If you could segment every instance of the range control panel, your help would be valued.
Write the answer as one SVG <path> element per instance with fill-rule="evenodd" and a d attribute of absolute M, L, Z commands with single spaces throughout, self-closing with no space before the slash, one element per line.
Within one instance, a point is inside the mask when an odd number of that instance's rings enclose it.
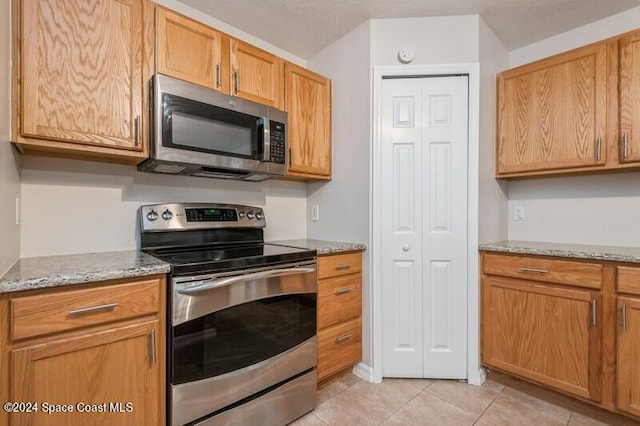
<path fill-rule="evenodd" d="M 173 204 L 159 204 L 142 206 L 140 209 L 141 227 L 143 231 L 159 231 L 241 227 L 246 228 L 263 228 L 267 225 L 262 208 L 252 206 L 205 203 L 197 203 L 183 204 L 175 203 Z"/>

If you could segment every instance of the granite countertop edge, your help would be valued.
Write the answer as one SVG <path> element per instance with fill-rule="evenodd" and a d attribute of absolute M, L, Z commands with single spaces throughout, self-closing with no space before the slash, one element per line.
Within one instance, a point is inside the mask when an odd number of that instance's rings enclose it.
<path fill-rule="evenodd" d="M 336 241 L 313 239 L 294 239 L 292 240 L 286 240 L 268 241 L 269 244 L 316 250 L 319 256 L 325 255 L 336 254 L 358 251 L 363 251 L 367 250 L 367 245 L 359 242 Z"/>
<path fill-rule="evenodd" d="M 631 247 L 596 245 L 565 244 L 561 243 L 534 242 L 519 241 L 501 241 L 497 242 L 479 244 L 479 251 L 485 251 L 507 253 L 535 255 L 582 259 L 637 263 L 640 263 L 640 248 Z"/>

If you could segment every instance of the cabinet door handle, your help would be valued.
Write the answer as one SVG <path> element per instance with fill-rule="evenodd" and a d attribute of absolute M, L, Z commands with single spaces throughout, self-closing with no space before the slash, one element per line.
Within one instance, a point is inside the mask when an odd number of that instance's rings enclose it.
<path fill-rule="evenodd" d="M 629 153 L 629 138 L 628 133 L 625 132 L 623 135 L 623 159 L 625 159 L 628 157 Z"/>
<path fill-rule="evenodd" d="M 155 330 L 151 330 L 149 335 L 150 353 L 150 362 L 152 365 L 156 363 L 157 359 L 156 352 L 156 345 Z"/>
<path fill-rule="evenodd" d="M 216 65 L 216 87 L 220 87 L 221 85 L 221 65 L 219 61 Z"/>
<path fill-rule="evenodd" d="M 113 302 L 115 303 L 108 303 L 101 305 L 84 308 L 81 308 L 68 311 L 70 315 L 77 315 L 95 312 L 98 311 L 106 310 L 110 310 L 118 306 L 118 303 Z"/>
<path fill-rule="evenodd" d="M 596 158 L 596 162 L 600 162 L 601 161 L 602 153 L 602 138 L 600 137 L 599 136 L 596 140 L 596 153 L 595 151 Z"/>
<path fill-rule="evenodd" d="M 335 269 L 338 270 L 346 270 L 351 269 L 352 265 L 352 264 L 348 263 L 350 264 L 344 264 L 336 265 Z"/>
<path fill-rule="evenodd" d="M 594 298 L 591 302 L 591 321 L 593 326 L 596 326 L 597 324 L 597 302 Z"/>
<path fill-rule="evenodd" d="M 342 287 L 344 288 L 339 288 L 335 290 L 335 294 L 337 295 L 349 293 L 353 290 L 351 287 Z"/>
<path fill-rule="evenodd" d="M 622 331 L 626 331 L 627 327 L 626 308 L 626 304 L 622 304 L 621 315 L 621 325 Z"/>
<path fill-rule="evenodd" d="M 292 165 L 293 153 L 293 149 L 291 146 L 289 149 L 289 167 L 293 166 Z"/>
<path fill-rule="evenodd" d="M 140 145 L 141 135 L 141 120 L 140 115 L 137 115 L 134 120 L 134 142 L 135 146 L 139 146 Z"/>
<path fill-rule="evenodd" d="M 352 335 L 351 333 L 347 333 L 345 334 L 340 336 L 336 338 L 336 343 L 340 343 L 349 339 L 353 336 Z"/>
<path fill-rule="evenodd" d="M 522 272 L 528 273 L 545 274 L 549 272 L 549 271 L 545 269 L 543 269 L 529 268 L 523 267 L 519 269 Z"/>
<path fill-rule="evenodd" d="M 239 70 L 235 69 L 237 70 L 234 70 L 234 93 L 237 95 L 239 91 Z"/>

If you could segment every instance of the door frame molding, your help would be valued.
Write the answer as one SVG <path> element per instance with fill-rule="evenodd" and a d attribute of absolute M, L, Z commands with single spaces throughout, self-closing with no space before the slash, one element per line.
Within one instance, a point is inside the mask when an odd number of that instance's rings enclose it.
<path fill-rule="evenodd" d="M 382 282 L 381 218 L 382 208 L 379 196 L 382 185 L 380 173 L 374 172 L 381 168 L 381 112 L 382 78 L 390 76 L 402 77 L 429 76 L 442 76 L 456 74 L 468 75 L 469 89 L 468 97 L 469 107 L 468 119 L 469 123 L 468 133 L 467 228 L 467 380 L 469 384 L 481 385 L 485 379 L 485 373 L 480 364 L 479 336 L 480 332 L 479 285 L 478 219 L 479 213 L 478 201 L 479 183 L 479 63 L 461 63 L 455 64 L 389 66 L 374 66 L 372 72 L 373 89 L 372 94 L 373 115 L 372 120 L 372 145 L 370 163 L 370 198 L 372 217 L 370 233 L 372 286 L 370 303 L 372 308 L 370 351 L 372 358 L 370 367 L 358 366 L 353 371 L 359 375 L 367 371 L 367 380 L 377 383 L 382 382 L 382 361 L 383 357 L 382 336 Z"/>

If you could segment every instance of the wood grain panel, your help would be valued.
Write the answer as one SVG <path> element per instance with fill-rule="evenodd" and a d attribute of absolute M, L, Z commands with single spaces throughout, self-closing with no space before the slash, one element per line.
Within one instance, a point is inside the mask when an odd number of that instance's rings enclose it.
<path fill-rule="evenodd" d="M 21 43 L 21 134 L 29 137 L 136 150 L 142 150 L 142 143 L 136 143 L 136 118 L 142 120 L 142 1 L 82 0 L 72 2 L 60 0 L 22 1 Z"/>
<path fill-rule="evenodd" d="M 317 368 L 319 380 L 328 376 L 360 361 L 362 356 L 362 330 L 361 317 L 323 330 L 318 333 L 318 363 Z"/>
<path fill-rule="evenodd" d="M 11 335 L 14 340 L 71 330 L 105 323 L 153 314 L 158 312 L 160 298 L 158 280 L 149 280 L 139 282 L 77 290 L 69 290 L 55 293 L 13 298 L 10 303 L 11 309 Z M 87 308 L 103 305 L 117 302 L 117 306 L 110 309 L 98 310 L 81 314 L 69 314 L 71 310 Z"/>
<path fill-rule="evenodd" d="M 539 281 L 599 289 L 602 287 L 603 266 L 600 264 L 577 262 L 565 260 L 555 260 L 543 258 L 526 256 L 514 256 L 486 253 L 484 257 L 483 270 L 485 274 L 506 276 Z"/>
<path fill-rule="evenodd" d="M 340 322 L 361 316 L 362 306 L 362 278 L 361 274 L 351 274 L 351 275 L 324 280 L 319 283 L 318 296 L 318 301 L 317 326 L 319 330 Z"/>
<path fill-rule="evenodd" d="M 546 60 L 504 72 L 498 76 L 498 121 L 497 174 L 503 174 L 602 165 L 606 163 L 607 61 L 607 45 L 602 43 L 575 50 Z M 596 151 L 599 146 L 600 150 L 599 159 Z"/>
<path fill-rule="evenodd" d="M 322 179 L 330 179 L 332 162 L 331 155 L 331 81 L 327 78 L 291 63 L 285 63 L 285 109 L 288 113 L 289 130 L 288 137 L 290 150 L 289 155 L 289 174 L 298 176 Z"/>
<path fill-rule="evenodd" d="M 617 283 L 617 291 L 621 293 L 627 293 L 631 294 L 640 295 L 640 268 L 631 267 L 623 266 L 618 266 L 617 269 L 618 276 Z"/>
<path fill-rule="evenodd" d="M 355 253 L 349 253 L 318 257 L 318 279 L 322 279 L 354 273 L 360 273 L 362 269 L 362 252 L 357 252 Z"/>
<path fill-rule="evenodd" d="M 619 297 L 618 300 L 618 309 L 620 313 L 624 305 L 626 313 L 626 330 L 619 329 L 618 336 L 617 380 L 618 386 L 617 391 L 617 405 L 619 409 L 630 414 L 640 417 L 640 306 L 640 299 L 636 298 Z"/>
<path fill-rule="evenodd" d="M 620 137 L 627 136 L 628 144 L 627 154 L 625 157 L 624 146 L 622 149 L 621 162 L 636 162 L 640 161 L 640 96 L 637 95 L 640 93 L 640 31 L 624 37 L 620 40 L 619 99 Z"/>
<path fill-rule="evenodd" d="M 11 399 L 15 401 L 35 401 L 53 404 L 71 404 L 74 409 L 71 413 L 46 414 L 41 409 L 37 413 L 21 414 L 12 414 L 12 426 L 26 425 L 33 426 L 56 424 L 73 425 L 101 424 L 118 425 L 157 425 L 163 419 L 160 413 L 161 399 L 165 392 L 158 387 L 159 362 L 150 360 L 150 334 L 152 330 L 159 336 L 160 331 L 159 320 L 118 328 L 81 337 L 62 339 L 58 341 L 11 351 Z M 131 402 L 133 410 L 128 413 L 108 413 L 109 402 Z M 78 412 L 77 402 L 96 405 L 106 403 L 105 412 Z M 156 353 L 161 349 L 156 342 Z"/>
<path fill-rule="evenodd" d="M 283 109 L 284 87 L 284 63 L 282 59 L 247 43 L 231 38 L 230 45 L 231 80 L 237 79 L 237 84 L 232 82 L 231 94 L 266 105 L 272 106 L 279 109 Z"/>
<path fill-rule="evenodd" d="M 601 389 L 597 386 L 601 363 L 601 309 L 598 307 L 597 324 L 591 325 L 591 301 L 595 300 L 600 305 L 601 297 L 588 291 L 569 290 L 517 280 L 487 277 L 483 281 L 483 361 L 486 365 L 510 372 L 588 399 L 599 401 Z M 596 378 L 592 377 L 597 371 Z"/>

